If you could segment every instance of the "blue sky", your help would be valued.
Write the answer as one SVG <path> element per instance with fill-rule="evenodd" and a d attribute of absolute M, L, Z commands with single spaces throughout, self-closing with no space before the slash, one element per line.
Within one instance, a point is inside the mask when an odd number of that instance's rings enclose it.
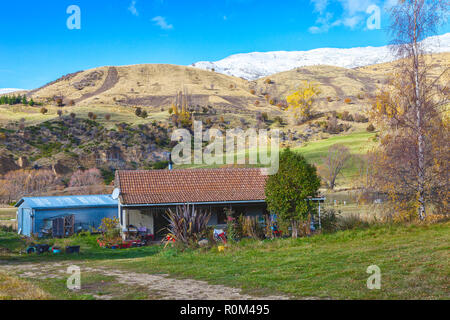
<path fill-rule="evenodd" d="M 64 74 L 105 65 L 122 65 L 144 63 L 166 63 L 186 65 L 202 60 L 218 60 L 232 54 L 256 51 L 295 50 L 306 50 L 324 47 L 380 46 L 389 43 L 385 30 L 389 22 L 387 14 L 382 10 L 395 0 L 283 0 L 277 1 L 255 0 L 108 0 L 67 0 L 17 1 L 3 0 L 0 4 L 1 19 L 0 24 L 1 35 L 0 46 L 0 88 L 35 88 L 55 79 Z M 373 3 L 381 8 L 381 30 L 367 30 L 366 22 L 370 15 L 365 11 Z M 68 30 L 66 23 L 70 15 L 65 12 L 70 5 L 78 5 L 81 11 L 81 30 Z M 450 32 L 450 27 L 446 26 L 440 33 Z"/>

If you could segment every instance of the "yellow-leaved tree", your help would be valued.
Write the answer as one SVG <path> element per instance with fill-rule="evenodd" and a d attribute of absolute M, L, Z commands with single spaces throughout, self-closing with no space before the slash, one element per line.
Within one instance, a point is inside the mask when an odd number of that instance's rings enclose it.
<path fill-rule="evenodd" d="M 287 96 L 286 100 L 288 105 L 288 110 L 292 111 L 296 119 L 302 121 L 310 119 L 312 115 L 313 109 L 314 104 L 316 103 L 317 99 L 321 92 L 320 88 L 317 84 L 312 82 L 304 81 L 297 91 L 288 96 Z"/>

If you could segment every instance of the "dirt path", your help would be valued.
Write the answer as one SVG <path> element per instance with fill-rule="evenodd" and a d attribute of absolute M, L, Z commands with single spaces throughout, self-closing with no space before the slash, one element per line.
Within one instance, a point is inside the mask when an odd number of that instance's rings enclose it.
<path fill-rule="evenodd" d="M 92 97 L 100 94 L 112 88 L 118 83 L 119 79 L 118 72 L 116 68 L 114 67 L 110 67 L 109 66 L 107 75 L 105 80 L 101 87 L 99 88 L 93 92 L 85 94 L 79 98 L 75 100 L 75 103 L 78 103 L 82 101 Z"/>
<path fill-rule="evenodd" d="M 154 274 L 138 273 L 103 267 L 96 267 L 84 266 L 79 261 L 72 264 L 81 267 L 81 288 L 83 291 L 83 272 L 95 273 L 113 277 L 119 283 L 126 286 L 137 286 L 146 288 L 150 296 L 156 296 L 160 299 L 179 300 L 177 299 L 200 300 L 256 300 L 260 299 L 275 300 L 286 300 L 290 297 L 275 295 L 258 297 L 242 293 L 240 289 L 227 287 L 220 285 L 211 285 L 204 281 L 189 279 L 176 279 L 164 274 Z M 63 278 L 68 276 L 66 272 L 67 268 L 71 263 L 66 262 L 62 263 L 30 264 L 0 264 L 0 269 L 17 274 L 19 277 L 33 279 Z M 99 299 L 114 299 L 112 295 L 97 296 L 93 293 L 94 296 Z"/>

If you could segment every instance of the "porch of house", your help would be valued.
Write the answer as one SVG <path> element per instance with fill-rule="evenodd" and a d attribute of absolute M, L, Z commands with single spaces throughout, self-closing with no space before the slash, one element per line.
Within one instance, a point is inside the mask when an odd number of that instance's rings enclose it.
<path fill-rule="evenodd" d="M 134 232 L 150 235 L 152 239 L 157 241 L 163 239 L 167 233 L 168 222 L 166 218 L 167 209 L 176 210 L 176 205 L 171 206 L 144 206 L 122 207 L 119 215 L 120 225 L 124 238 L 132 236 Z M 211 212 L 211 217 L 207 225 L 215 226 L 220 228 L 226 226 L 226 209 L 231 209 L 235 216 L 261 216 L 267 213 L 266 203 L 262 202 L 256 203 L 233 203 L 211 204 L 193 204 L 196 210 Z"/>

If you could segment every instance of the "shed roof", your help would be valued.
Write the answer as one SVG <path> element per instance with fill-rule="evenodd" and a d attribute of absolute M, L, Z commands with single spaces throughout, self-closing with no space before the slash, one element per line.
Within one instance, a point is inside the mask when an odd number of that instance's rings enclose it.
<path fill-rule="evenodd" d="M 28 208 L 37 209 L 53 209 L 64 208 L 87 207 L 110 207 L 117 206 L 118 202 L 117 200 L 112 199 L 111 195 L 76 195 L 72 196 L 59 196 L 37 197 L 25 197 L 18 201 L 15 206 L 18 207 L 24 203 L 26 204 Z"/>
<path fill-rule="evenodd" d="M 266 176 L 257 168 L 225 168 L 221 169 L 190 169 L 131 171 L 120 170 L 116 171 L 116 185 L 120 190 L 120 202 L 125 205 L 152 204 L 197 203 L 246 202 L 245 201 L 265 201 L 265 192 Z"/>

